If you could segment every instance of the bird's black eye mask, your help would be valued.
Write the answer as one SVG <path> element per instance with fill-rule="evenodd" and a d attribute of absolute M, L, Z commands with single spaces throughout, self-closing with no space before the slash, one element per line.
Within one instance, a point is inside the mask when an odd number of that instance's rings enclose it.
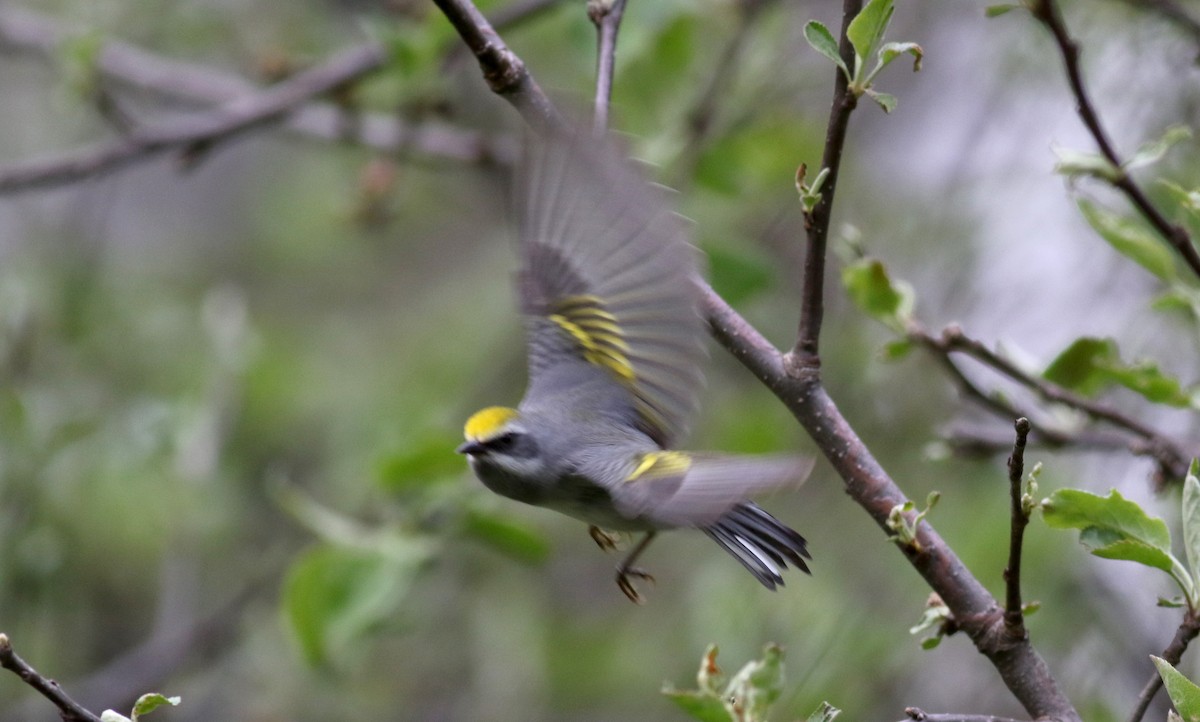
<path fill-rule="evenodd" d="M 529 434 L 514 432 L 507 432 L 485 443 L 485 448 L 490 452 L 501 454 L 517 458 L 532 458 L 538 455 L 538 447 L 536 442 Z"/>

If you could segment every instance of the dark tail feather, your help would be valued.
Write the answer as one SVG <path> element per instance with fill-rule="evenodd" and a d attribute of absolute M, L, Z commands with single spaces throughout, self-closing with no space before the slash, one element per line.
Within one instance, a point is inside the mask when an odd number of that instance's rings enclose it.
<path fill-rule="evenodd" d="M 705 533 L 739 561 L 761 583 L 770 590 L 785 584 L 780 573 L 789 563 L 806 573 L 810 572 L 805 560 L 812 559 L 806 548 L 807 542 L 800 534 L 785 525 L 752 502 L 744 502 L 735 506 L 710 526 L 701 528 Z"/>

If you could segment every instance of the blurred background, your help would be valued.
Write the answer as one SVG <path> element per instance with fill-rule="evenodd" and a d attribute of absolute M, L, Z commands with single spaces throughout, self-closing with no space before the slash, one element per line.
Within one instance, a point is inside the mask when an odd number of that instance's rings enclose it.
<path fill-rule="evenodd" d="M 425 1 L 44 0 L 0 5 L 0 169 L 118 138 L 123 123 L 169 123 L 203 103 L 98 77 L 95 54 L 110 41 L 142 48 L 146 67 L 202 69 L 235 88 L 268 83 L 363 42 L 383 44 L 386 67 L 339 97 L 347 136 L 366 118 L 466 133 L 489 157 L 459 159 L 411 145 L 385 151 L 272 125 L 188 155 L 168 153 L 93 180 L 0 194 L 0 625 L 20 654 L 93 710 L 125 710 L 142 691 L 183 695 L 163 719 L 684 720 L 659 687 L 689 686 L 708 643 L 731 673 L 773 641 L 786 648 L 788 682 L 775 719 L 803 718 L 824 699 L 853 719 L 901 719 L 904 707 L 1023 716 L 989 663 L 957 636 L 926 652 L 913 634 L 929 591 L 822 462 L 803 489 L 761 503 L 810 539 L 814 576 L 793 575 L 772 595 L 699 533 L 661 537 L 643 560 L 657 578 L 644 607 L 631 606 L 611 581 L 616 558 L 599 552 L 579 522 L 491 496 L 453 453 L 465 416 L 483 404 L 515 404 L 524 389 L 523 337 L 513 301 L 509 167 L 523 130 L 514 110 L 489 92 L 443 17 Z M 1195 323 L 1151 307 L 1159 282 L 1100 241 L 1076 211 L 1073 193 L 1128 209 L 1093 183 L 1072 187 L 1053 173 L 1053 145 L 1090 151 L 1048 34 L 1022 11 L 987 19 L 981 2 L 900 2 L 888 39 L 920 43 L 926 54 L 921 73 L 899 59 L 876 82 L 900 101 L 892 115 L 865 101 L 853 116 L 837 198 L 822 356 L 829 391 L 886 468 L 914 500 L 942 492 L 930 520 L 985 584 L 1002 594 L 1009 519 L 1004 457 L 961 459 L 941 440 L 966 430 L 1009 439 L 1012 424 L 962 403 L 936 363 L 918 351 L 891 363 L 880 352 L 892 333 L 854 308 L 838 285 L 840 259 L 865 250 L 915 288 L 917 317 L 934 330 L 953 323 L 1039 369 L 1079 335 L 1114 336 L 1126 358 L 1150 357 L 1189 385 L 1197 378 Z M 658 179 L 676 188 L 717 290 L 781 348 L 794 341 L 804 234 L 792 176 L 801 161 L 818 168 L 834 70 L 802 37 L 809 18 L 839 27 L 840 3 L 706 0 L 630 0 L 621 32 L 612 122 Z M 1173 592 L 1161 575 L 1087 556 L 1073 537 L 1034 520 L 1026 540 L 1025 595 L 1043 604 L 1029 622 L 1034 641 L 1087 720 L 1124 720 L 1180 618 L 1154 601 Z M 1125 152 L 1198 114 L 1196 39 L 1160 16 L 1115 0 L 1064 4 L 1100 114 Z M 690 447 L 741 452 L 813 449 L 784 408 L 714 342 L 702 415 Z M 546 4 L 501 32 L 543 86 L 565 105 L 583 107 L 593 87 L 594 33 L 580 0 Z M 1045 462 L 1040 488 L 1118 489 L 1178 527 L 1178 494 L 1152 495 L 1150 462 L 1127 454 L 1030 450 L 1026 462 Z M 57 712 L 11 674 L 0 675 L 0 721 L 53 719 Z M 1195 416 L 1151 407 L 1129 392 L 1110 402 L 1180 438 L 1195 438 Z M 1200 184 L 1195 140 L 1183 143 L 1147 175 Z M 66 40 L 47 53 L 13 37 L 18 20 L 57 28 Z M 970 374 L 989 389 L 1001 382 L 972 366 Z"/>

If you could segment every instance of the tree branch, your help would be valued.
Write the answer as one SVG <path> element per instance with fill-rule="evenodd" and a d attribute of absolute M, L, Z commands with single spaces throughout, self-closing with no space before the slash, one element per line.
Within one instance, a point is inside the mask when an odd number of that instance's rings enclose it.
<path fill-rule="evenodd" d="M 808 242 L 803 270 L 802 302 L 797 340 L 788 364 L 790 373 L 800 374 L 809 369 L 820 370 L 819 339 L 823 317 L 823 295 L 827 239 L 840 166 L 850 115 L 857 105 L 857 96 L 848 91 L 848 80 L 840 68 L 834 67 L 834 94 L 830 112 L 821 167 L 818 172 L 828 170 L 828 175 L 821 190 L 821 199 L 804 219 Z M 846 34 L 847 27 L 862 9 L 862 0 L 844 0 L 839 52 L 847 68 L 855 66 L 854 49 Z"/>
<path fill-rule="evenodd" d="M 1078 113 L 1103 155 L 1114 168 L 1119 170 L 1119 177 L 1111 184 L 1124 193 L 1129 200 L 1155 229 L 1180 255 L 1195 274 L 1200 277 L 1200 255 L 1187 231 L 1180 225 L 1172 223 L 1151 203 L 1146 195 L 1123 168 L 1123 164 L 1101 124 L 1097 113 L 1085 87 L 1079 63 L 1080 47 L 1070 36 L 1055 0 L 1036 0 L 1030 4 L 1031 12 L 1052 34 L 1062 56 L 1069 83 L 1076 101 Z"/>
<path fill-rule="evenodd" d="M 1189 644 L 1200 632 L 1200 619 L 1193 610 L 1189 610 L 1185 615 L 1172 641 L 1160 656 L 1174 666 L 1178 666 Z M 1156 670 L 1148 680 L 1138 697 L 1138 701 L 1127 722 L 1140 722 L 1156 694 L 1162 686 L 1162 678 Z"/>
<path fill-rule="evenodd" d="M 902 722 L 1022 722 L 1011 718 L 986 715 L 932 713 L 927 713 L 917 707 L 910 707 L 905 709 L 906 719 Z"/>
<path fill-rule="evenodd" d="M 495 162 L 508 165 L 516 159 L 516 142 L 506 135 L 495 136 L 429 121 L 412 125 L 390 114 L 372 112 L 355 114 L 355 123 L 347 123 L 345 108 L 309 99 L 277 119 L 285 129 L 304 136 L 355 143 L 378 150 L 428 156 L 466 162 Z M 96 70 L 103 82 L 193 106 L 223 105 L 256 97 L 263 89 L 238 76 L 157 55 L 118 41 L 107 40 L 96 57 Z M 56 58 L 59 47 L 73 35 L 58 22 L 28 11 L 0 7 L 0 49 L 30 55 L 48 61 Z M 8 192 L 22 191 L 13 174 L 24 176 L 23 182 L 41 186 L 73 182 L 88 176 L 63 172 L 65 166 L 94 164 L 94 148 L 87 148 L 77 157 L 67 154 L 50 161 L 33 161 L 17 166 L 0 166 L 0 181 L 10 178 Z M 150 158 L 154 154 L 144 154 L 128 162 Z M 31 172 L 40 164 L 41 172 Z"/>
<path fill-rule="evenodd" d="M 594 109 L 593 129 L 598 134 L 604 134 L 609 126 L 609 113 L 614 72 L 617 38 L 625 7 L 626 0 L 588 0 L 587 8 L 588 16 L 597 29 L 597 76 Z"/>
<path fill-rule="evenodd" d="M 170 122 L 136 128 L 114 141 L 58 156 L 9 166 L 0 173 L 0 193 L 26 190 L 70 182 L 112 171 L 129 164 L 169 150 L 180 150 L 191 154 L 208 152 L 215 144 L 229 140 L 247 131 L 275 121 L 309 100 L 356 81 L 379 67 L 384 57 L 382 49 L 376 46 L 363 46 L 344 51 L 323 64 L 301 72 L 255 95 L 233 99 L 216 110 L 192 114 Z"/>
<path fill-rule="evenodd" d="M 1005 630 L 1013 638 L 1024 638 L 1028 635 L 1024 625 L 1024 616 L 1020 583 L 1021 563 L 1024 531 L 1029 521 L 1029 517 L 1024 508 L 1022 497 L 1022 484 L 1024 472 L 1024 453 L 1031 426 L 1027 418 L 1021 417 L 1015 421 L 1016 439 L 1008 463 L 1011 509 L 1010 544 L 1009 562 L 1003 574 L 1006 584 Z"/>
<path fill-rule="evenodd" d="M 886 531 L 891 510 L 908 500 L 847 422 L 820 383 L 816 364 L 796 364 L 775 348 L 706 284 L 699 281 L 704 311 L 713 336 L 777 396 L 811 436 L 844 481 L 848 493 Z M 917 528 L 917 544 L 899 547 L 926 582 L 940 595 L 981 653 L 989 658 L 1012 693 L 1033 716 L 1072 722 L 1079 722 L 1081 718 L 1061 691 L 1046 665 L 1027 639 L 1011 640 L 1003 632 L 1003 615 L 996 601 L 926 521 Z M 434 0 L 448 14 L 468 45 L 488 35 L 490 28 L 464 27 L 467 22 L 486 23 L 468 0 Z M 559 117 L 551 108 L 531 113 L 530 106 L 504 95 L 536 127 Z M 835 106 L 833 115 L 840 120 L 841 130 L 831 129 L 837 152 L 825 151 L 835 166 L 840 159 L 840 147 L 845 134 L 845 119 Z M 520 63 L 507 47 L 498 57 Z M 856 6 L 855 0 L 847 0 L 847 11 Z M 828 185 L 826 199 L 833 198 Z M 819 254 L 823 264 L 823 245 Z M 528 76 L 522 63 L 519 69 Z"/>
<path fill-rule="evenodd" d="M 1146 448 L 1139 447 L 1142 453 L 1153 455 L 1171 478 L 1183 478 L 1187 471 L 1190 455 L 1166 435 L 1113 408 L 1066 390 L 1042 379 L 1028 374 L 1007 359 L 997 354 L 980 342 L 967 336 L 956 326 L 947 327 L 937 339 L 920 327 L 914 324 L 909 330 L 909 336 L 926 347 L 945 354 L 962 353 L 969 356 L 1031 390 L 1044 400 L 1064 405 L 1082 412 L 1093 419 L 1105 422 L 1130 433 L 1144 441 Z M 1061 441 L 1066 444 L 1070 437 L 1064 437 Z"/>
<path fill-rule="evenodd" d="M 56 682 L 41 675 L 20 657 L 15 652 L 7 635 L 0 633 L 0 667 L 12 671 L 28 685 L 36 690 L 55 705 L 60 711 L 61 718 L 66 722 L 100 722 L 100 718 L 78 704 L 63 691 Z"/>
<path fill-rule="evenodd" d="M 504 43 L 488 21 L 469 0 L 434 0 L 479 62 L 482 73 L 491 90 L 512 104 L 529 124 L 539 130 L 562 125 L 563 121 L 552 103 L 528 72 L 523 62 Z"/>

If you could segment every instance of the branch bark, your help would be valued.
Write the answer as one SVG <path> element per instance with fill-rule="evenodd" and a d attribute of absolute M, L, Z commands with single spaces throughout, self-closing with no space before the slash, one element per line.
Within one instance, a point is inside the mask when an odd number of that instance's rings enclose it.
<path fill-rule="evenodd" d="M 1024 453 L 1031 426 L 1027 418 L 1022 417 L 1015 421 L 1016 439 L 1008 463 L 1011 513 L 1009 562 L 1003 574 L 1006 584 L 1005 630 L 1010 636 L 1016 638 L 1025 638 L 1027 634 L 1022 606 L 1021 581 L 1021 565 L 1024 531 L 1030 519 L 1024 508 L 1022 497 L 1022 485 L 1024 473 Z"/>
<path fill-rule="evenodd" d="M 0 667 L 11 671 L 50 701 L 59 709 L 61 718 L 66 722 L 101 722 L 100 718 L 78 704 L 54 681 L 43 676 L 16 654 L 7 635 L 0 633 Z"/>
<path fill-rule="evenodd" d="M 848 90 L 848 80 L 840 68 L 834 67 L 834 92 L 827 128 L 821 168 L 817 172 L 828 170 L 828 175 L 822 187 L 821 199 L 805 218 L 807 245 L 803 272 L 802 301 L 797 340 L 790 358 L 789 371 L 794 374 L 806 373 L 809 369 L 820 371 L 819 339 L 823 317 L 823 295 L 827 241 L 842 154 L 850 117 L 857 104 L 857 97 Z M 854 49 L 846 34 L 846 28 L 862 9 L 862 0 L 845 0 L 843 7 L 842 29 L 838 51 L 846 67 L 855 67 Z"/>
<path fill-rule="evenodd" d="M 823 237 L 818 247 L 809 250 L 820 270 L 817 283 L 806 283 L 805 294 L 816 306 L 816 326 L 809 324 L 800 339 L 807 342 L 800 354 L 808 363 L 794 363 L 795 353 L 784 356 L 709 287 L 700 281 L 704 312 L 714 337 L 779 398 L 810 435 L 844 481 L 847 493 L 889 534 L 887 521 L 892 509 L 908 500 L 863 443 L 820 383 L 815 344 L 819 331 L 824 253 Z M 998 603 L 925 520 L 917 528 L 917 544 L 899 546 L 906 558 L 948 605 L 960 627 L 995 667 L 1014 696 L 1034 717 L 1074 722 L 1081 719 L 1028 639 L 1014 640 L 1004 634 L 1003 615 Z M 477 24 L 486 22 L 468 0 L 435 0 L 474 51 L 481 39 L 490 37 L 489 46 L 495 58 L 515 61 L 530 87 L 536 89 L 523 65 L 489 28 Z M 827 230 L 836 166 L 840 161 L 846 122 L 854 104 L 846 105 L 844 81 L 838 81 L 842 91 L 836 92 L 828 145 L 824 157 L 832 172 L 826 186 L 824 217 Z M 519 99 L 510 93 L 503 96 L 537 128 L 558 116 L 551 106 Z M 856 15 L 857 0 L 847 0 L 846 9 L 849 19 Z M 843 54 L 849 46 L 843 34 Z"/>

